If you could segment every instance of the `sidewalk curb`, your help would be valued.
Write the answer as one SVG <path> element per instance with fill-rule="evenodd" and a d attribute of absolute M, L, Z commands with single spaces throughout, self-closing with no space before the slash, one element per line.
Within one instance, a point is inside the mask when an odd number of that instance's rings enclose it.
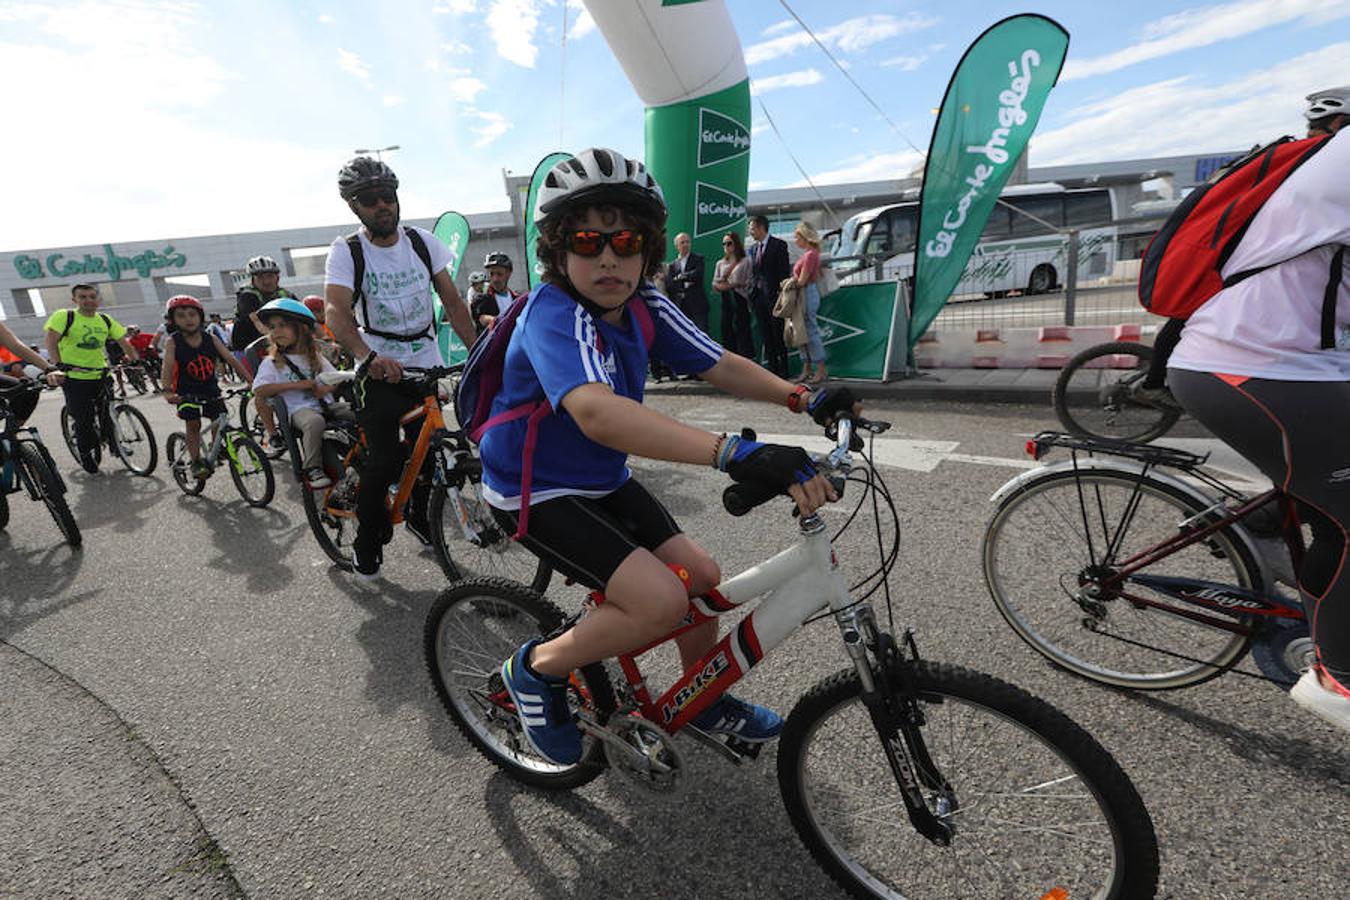
<path fill-rule="evenodd" d="M 831 379 L 830 386 L 848 386 L 861 400 L 905 401 L 1016 404 L 1050 406 L 1052 386 L 1060 371 L 1056 369 L 952 369 L 927 370 L 913 377 L 883 382 L 867 380 Z M 708 396 L 722 394 L 721 390 L 698 379 L 684 381 L 647 381 L 647 397 Z"/>

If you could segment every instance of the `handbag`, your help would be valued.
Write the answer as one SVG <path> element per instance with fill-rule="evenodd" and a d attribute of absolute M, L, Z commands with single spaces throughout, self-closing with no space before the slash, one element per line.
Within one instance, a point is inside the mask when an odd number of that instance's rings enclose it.
<path fill-rule="evenodd" d="M 826 264 L 822 264 L 819 270 L 817 281 L 818 290 L 821 297 L 831 294 L 838 290 L 840 286 L 838 275 L 834 271 L 831 265 Z"/>

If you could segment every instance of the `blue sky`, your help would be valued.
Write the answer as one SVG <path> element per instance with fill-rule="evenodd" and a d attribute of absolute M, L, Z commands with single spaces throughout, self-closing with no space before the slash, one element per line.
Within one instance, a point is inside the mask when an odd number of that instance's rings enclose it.
<path fill-rule="evenodd" d="M 502 169 L 526 174 L 547 151 L 605 145 L 642 155 L 643 107 L 580 0 L 425 0 L 260 2 L 61 2 L 0 0 L 0 112 L 7 127 L 2 153 L 10 211 L 0 228 L 0 251 L 340 223 L 350 216 L 335 194 L 335 172 L 355 147 L 401 146 L 386 158 L 400 173 L 405 216 L 505 209 Z M 798 184 L 802 178 L 758 110 L 761 99 L 810 176 L 820 183 L 902 177 L 920 161 L 908 142 L 926 149 L 936 106 L 962 50 L 989 24 L 1011 13 L 1035 11 L 1057 19 L 1071 33 L 1069 63 L 1046 108 L 1029 156 L 1033 165 L 1234 149 L 1302 129 L 1302 96 L 1312 89 L 1350 82 L 1350 0 L 1235 0 L 1205 6 L 1140 0 L 1130 3 L 1047 2 L 1031 5 L 952 0 L 788 0 L 900 129 L 892 130 L 797 27 L 777 0 L 727 0 L 756 91 L 751 189 Z"/>

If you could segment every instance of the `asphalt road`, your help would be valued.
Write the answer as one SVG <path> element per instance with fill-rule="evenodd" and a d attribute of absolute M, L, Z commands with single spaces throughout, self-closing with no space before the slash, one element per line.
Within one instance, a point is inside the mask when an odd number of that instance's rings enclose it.
<path fill-rule="evenodd" d="M 13 647 L 0 656 L 0 860 L 0 894 L 25 897 L 84 896 L 419 897 L 828 897 L 840 894 L 802 849 L 781 806 L 770 750 L 752 768 L 736 770 L 702 749 L 692 749 L 685 791 L 674 800 L 650 796 L 609 775 L 569 795 L 544 795 L 503 778 L 462 739 L 439 705 L 421 659 L 425 611 L 446 584 L 433 559 L 400 534 L 386 555 L 385 580 L 378 591 L 363 591 L 330 567 L 308 531 L 295 488 L 284 477 L 270 509 L 246 508 L 222 472 L 198 499 L 181 496 L 163 466 L 149 479 L 113 469 L 88 477 L 56 446 L 86 543 L 79 554 L 65 548 L 44 508 L 11 496 L 12 521 L 0 538 L 0 636 Z M 1344 735 L 1308 716 L 1269 685 L 1232 675 L 1185 691 L 1147 696 L 1111 692 L 1052 670 L 1012 635 L 985 595 L 977 552 L 991 492 L 1023 466 L 1023 436 L 1049 425 L 1049 409 L 876 401 L 869 413 L 895 422 L 892 444 L 883 470 L 900 504 L 905 540 L 892 582 L 897 620 L 914 626 L 923 654 L 994 673 L 1048 699 L 1090 730 L 1131 774 L 1153 816 L 1162 854 L 1162 895 L 1177 898 L 1343 897 L 1350 818 L 1350 755 Z M 731 519 L 719 506 L 724 477 L 711 470 L 643 463 L 634 468 L 731 573 L 764 558 L 793 540 L 792 521 L 772 505 L 745 519 Z M 836 633 L 824 622 L 798 634 L 753 672 L 739 692 L 786 712 L 808 687 L 844 665 Z M 690 422 L 724 430 L 747 424 L 767 433 L 808 433 L 804 418 L 713 398 L 664 392 L 651 403 Z M 59 395 L 47 394 L 34 420 L 59 445 Z M 163 401 L 140 399 L 162 441 L 176 425 Z M 867 543 L 861 536 L 839 542 L 847 566 L 865 566 Z M 580 599 L 574 588 L 550 592 L 565 607 Z"/>

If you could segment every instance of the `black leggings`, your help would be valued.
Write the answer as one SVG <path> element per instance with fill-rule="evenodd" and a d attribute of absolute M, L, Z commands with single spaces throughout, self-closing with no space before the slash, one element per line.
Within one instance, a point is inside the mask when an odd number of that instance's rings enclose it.
<path fill-rule="evenodd" d="M 1175 397 L 1188 412 L 1257 467 L 1279 487 L 1298 502 L 1300 518 L 1311 527 L 1313 538 L 1299 571 L 1298 578 L 1321 665 L 1342 685 L 1350 685 L 1350 548 L 1350 446 L 1345 437 L 1345 415 L 1350 409 L 1350 382 L 1292 382 L 1219 375 L 1172 368 L 1167 379 Z"/>
<path fill-rule="evenodd" d="M 363 376 L 356 381 L 356 417 L 365 435 L 368 449 L 367 461 L 361 475 L 357 499 L 358 526 L 354 546 L 358 544 L 363 552 L 373 550 L 389 539 L 391 532 L 386 503 L 389 487 L 400 478 L 406 458 L 405 449 L 400 440 L 400 420 L 403 415 L 421 404 L 424 392 L 417 383 L 409 381 L 390 383 Z M 410 515 L 414 520 L 425 519 L 429 486 L 423 474 L 414 487 L 409 500 Z M 414 441 L 423 423 L 419 419 L 402 428 L 409 442 Z"/>

